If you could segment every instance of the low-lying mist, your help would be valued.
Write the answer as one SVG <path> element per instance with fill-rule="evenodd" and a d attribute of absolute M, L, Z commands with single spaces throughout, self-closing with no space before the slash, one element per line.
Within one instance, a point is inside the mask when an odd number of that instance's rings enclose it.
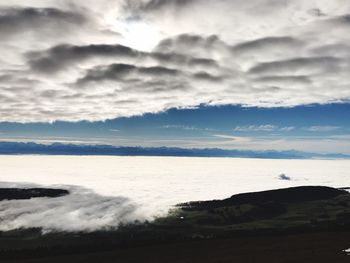
<path fill-rule="evenodd" d="M 76 231 L 84 231 L 89 232 L 97 230 L 107 230 L 117 228 L 119 224 L 128 223 L 143 220 L 147 218 L 140 208 L 131 200 L 125 197 L 112 196 L 102 196 L 97 194 L 90 190 L 81 187 L 64 185 L 66 186 L 54 186 L 61 189 L 66 189 L 70 192 L 68 195 L 54 198 L 46 197 L 33 198 L 25 200 L 5 200 L 0 202 L 0 231 L 6 231 L 23 228 L 41 228 L 43 233 L 55 231 L 65 231 L 69 232 Z M 18 188 L 41 187 L 37 185 L 1 183 L 0 187 L 14 187 Z"/>
<path fill-rule="evenodd" d="M 35 198 L 28 200 L 13 200 L 0 202 L 0 231 L 4 231 L 19 228 L 30 228 L 35 227 L 42 228 L 44 232 L 53 231 L 92 231 L 116 228 L 121 224 L 153 219 L 158 216 L 166 214 L 173 205 L 190 201 L 218 199 L 226 198 L 234 194 L 280 188 L 305 185 L 320 185 L 334 187 L 350 187 L 350 160 L 292 160 L 213 158 L 146 157 L 84 156 L 0 156 L 0 181 L 13 183 L 0 183 L 0 187 L 37 187 L 67 189 L 71 194 L 55 198 Z"/>

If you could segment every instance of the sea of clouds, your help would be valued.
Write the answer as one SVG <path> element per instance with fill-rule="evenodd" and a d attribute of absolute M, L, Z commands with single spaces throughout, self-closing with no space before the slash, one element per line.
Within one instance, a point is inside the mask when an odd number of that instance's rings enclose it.
<path fill-rule="evenodd" d="M 37 156 L 0 156 L 1 173 L 0 178 L 0 187 L 48 187 L 66 189 L 70 191 L 69 195 L 56 198 L 35 198 L 28 200 L 9 200 L 0 202 L 0 232 L 14 229 L 35 227 L 42 228 L 43 232 L 60 231 L 84 231 L 107 230 L 115 228 L 122 224 L 138 221 L 151 220 L 158 216 L 163 215 L 177 203 L 195 200 L 205 200 L 223 198 L 239 193 L 303 185 L 322 185 L 336 187 L 345 187 L 350 186 L 350 160 L 277 160 L 218 158 L 158 157 L 139 157 Z"/>
<path fill-rule="evenodd" d="M 134 222 L 138 220 L 144 220 L 147 218 L 137 210 L 137 206 L 129 199 L 125 197 L 109 196 L 102 196 L 97 194 L 90 190 L 81 187 L 71 186 L 62 186 L 60 187 L 69 190 L 70 195 L 54 198 L 47 197 L 41 198 L 34 198 L 26 200 L 7 200 L 0 202 L 0 231 L 7 231 L 20 228 L 42 228 L 43 232 L 62 231 L 67 231 L 71 232 L 78 231 L 84 231 L 105 230 L 112 229 L 121 224 L 125 223 Z M 23 184 L 0 183 L 0 187 L 17 187 L 21 188 L 36 187 L 41 187 L 37 185 Z"/>

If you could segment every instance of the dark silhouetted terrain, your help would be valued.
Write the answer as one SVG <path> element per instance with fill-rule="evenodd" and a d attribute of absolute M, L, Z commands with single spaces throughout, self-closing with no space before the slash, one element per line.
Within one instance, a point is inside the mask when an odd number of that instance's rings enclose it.
<path fill-rule="evenodd" d="M 205 263 L 214 262 L 314 262 L 350 262 L 350 258 L 343 250 L 350 248 L 350 194 L 345 191 L 332 188 L 331 187 L 299 187 L 235 195 L 227 199 L 180 204 L 166 216 L 153 221 L 120 226 L 118 230 L 100 231 L 89 233 L 50 233 L 42 236 L 40 229 L 22 229 L 0 233 L 0 262 L 30 262 L 34 263 L 51 262 L 109 262 L 145 262 L 160 263 L 201 262 Z"/>
<path fill-rule="evenodd" d="M 14 200 L 27 199 L 41 197 L 58 197 L 63 196 L 69 194 L 68 190 L 59 189 L 37 188 L 19 189 L 21 188 L 0 188 L 0 201 L 5 200 Z"/>

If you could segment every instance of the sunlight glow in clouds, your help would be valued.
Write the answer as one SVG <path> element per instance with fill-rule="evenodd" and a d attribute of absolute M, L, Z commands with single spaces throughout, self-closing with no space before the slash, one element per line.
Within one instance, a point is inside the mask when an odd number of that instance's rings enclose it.
<path fill-rule="evenodd" d="M 50 122 L 58 120 L 74 121 L 83 120 L 94 121 L 159 112 L 172 108 L 189 108 L 201 105 L 237 105 L 267 107 L 287 107 L 316 103 L 323 104 L 349 101 L 350 42 L 350 2 L 346 0 L 290 0 L 286 1 L 266 0 L 239 1 L 235 0 L 206 1 L 192 0 L 113 0 L 91 1 L 66 0 L 62 1 L 44 0 L 33 1 L 13 0 L 0 3 L 0 51 L 2 55 L 0 63 L 0 121 L 21 122 Z"/>
<path fill-rule="evenodd" d="M 154 27 L 144 22 L 134 21 L 128 22 L 121 22 L 117 24 L 119 29 L 121 30 L 123 36 L 123 40 L 121 40 L 121 44 L 125 45 L 138 50 L 143 51 L 151 51 L 157 44 L 161 39 L 159 31 Z"/>

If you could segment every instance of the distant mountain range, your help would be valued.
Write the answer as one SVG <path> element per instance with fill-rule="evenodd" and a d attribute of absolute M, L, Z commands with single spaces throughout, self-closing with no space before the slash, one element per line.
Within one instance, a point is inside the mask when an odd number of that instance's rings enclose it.
<path fill-rule="evenodd" d="M 121 147 L 109 145 L 97 145 L 75 144 L 54 143 L 52 144 L 40 144 L 32 142 L 0 142 L 0 154 L 32 154 L 55 155 L 88 155 L 133 156 L 172 156 L 195 157 L 230 157 L 255 158 L 278 159 L 350 159 L 350 155 L 340 154 L 321 154 L 304 152 L 292 150 L 286 151 L 276 151 L 272 150 L 262 151 L 238 150 L 234 150 L 211 148 L 200 149 L 196 148 L 192 149 L 168 147 Z"/>

